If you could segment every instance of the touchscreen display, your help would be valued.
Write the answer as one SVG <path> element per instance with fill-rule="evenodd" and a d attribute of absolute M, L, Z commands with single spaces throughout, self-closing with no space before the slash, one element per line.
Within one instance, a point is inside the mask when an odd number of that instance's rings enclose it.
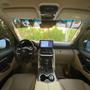
<path fill-rule="evenodd" d="M 51 40 L 41 40 L 40 43 L 40 47 L 43 48 L 52 48 L 53 46 L 53 41 Z"/>

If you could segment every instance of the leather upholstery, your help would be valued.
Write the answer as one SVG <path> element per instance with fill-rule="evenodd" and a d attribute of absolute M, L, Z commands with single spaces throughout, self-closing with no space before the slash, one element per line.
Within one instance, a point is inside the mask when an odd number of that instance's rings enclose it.
<path fill-rule="evenodd" d="M 15 74 L 17 75 L 13 75 L 11 78 L 10 77 L 2 88 L 1 90 L 34 90 L 35 86 L 35 81 L 36 83 L 35 76 L 36 75 L 30 74 Z M 90 86 L 84 82 L 80 80 L 72 79 L 60 79 L 59 81 L 60 85 L 63 89 L 64 90 L 90 90 Z"/>
<path fill-rule="evenodd" d="M 1 90 L 33 90 L 35 86 L 35 76 L 32 74 L 16 74 L 18 75 L 13 75 L 12 77 L 8 79 L 4 86 L 3 86 Z"/>
<path fill-rule="evenodd" d="M 90 86 L 84 82 L 80 80 L 72 79 L 63 79 L 59 80 L 60 83 L 64 89 L 65 90 L 90 90 Z"/>
<path fill-rule="evenodd" d="M 51 82 L 49 83 L 43 82 L 36 80 L 35 89 L 33 90 L 63 90 L 63 88 L 59 83 L 58 81 Z"/>

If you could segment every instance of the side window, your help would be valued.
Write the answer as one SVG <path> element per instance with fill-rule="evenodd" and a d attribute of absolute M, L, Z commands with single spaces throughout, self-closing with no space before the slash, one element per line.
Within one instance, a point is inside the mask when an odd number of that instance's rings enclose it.
<path fill-rule="evenodd" d="M 80 48 L 85 51 L 85 52 L 90 53 L 90 29 L 86 31 L 80 41 Z"/>
<path fill-rule="evenodd" d="M 0 19 L 0 51 L 3 51 L 1 50 L 6 49 L 12 47 L 14 44 L 14 38 L 11 32 L 8 27 L 2 19 Z M 8 44 L 9 44 L 8 47 L 2 48 L 2 47 L 6 45 L 2 45 L 5 43 L 3 39 L 5 39 Z"/>

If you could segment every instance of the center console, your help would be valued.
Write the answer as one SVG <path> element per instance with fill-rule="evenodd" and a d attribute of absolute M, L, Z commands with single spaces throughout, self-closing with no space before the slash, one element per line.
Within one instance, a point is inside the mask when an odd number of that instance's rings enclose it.
<path fill-rule="evenodd" d="M 52 40 L 41 40 L 39 45 L 40 47 L 38 54 L 38 79 L 36 80 L 35 89 L 36 90 L 64 90 L 62 86 L 60 84 L 56 78 L 55 71 L 55 55 L 53 45 L 54 47 L 53 42 Z"/>
<path fill-rule="evenodd" d="M 39 81 L 48 82 L 52 82 L 56 80 L 55 71 L 55 55 L 53 47 L 53 41 L 51 40 L 41 40 L 39 45 L 40 47 L 39 51 L 38 55 L 39 53 L 38 58 L 38 71 L 39 75 L 38 73 L 38 79 Z"/>

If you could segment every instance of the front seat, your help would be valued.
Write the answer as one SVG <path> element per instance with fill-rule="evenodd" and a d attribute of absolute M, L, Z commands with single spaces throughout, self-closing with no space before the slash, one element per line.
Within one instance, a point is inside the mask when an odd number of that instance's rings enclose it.
<path fill-rule="evenodd" d="M 74 79 L 63 79 L 59 80 L 60 83 L 64 89 L 65 90 L 90 90 L 90 86 L 84 82 L 80 80 Z"/>
<path fill-rule="evenodd" d="M 5 84 L 2 88 L 1 90 L 33 90 L 35 85 L 35 75 L 31 74 L 18 74 L 14 75 L 7 80 Z"/>

